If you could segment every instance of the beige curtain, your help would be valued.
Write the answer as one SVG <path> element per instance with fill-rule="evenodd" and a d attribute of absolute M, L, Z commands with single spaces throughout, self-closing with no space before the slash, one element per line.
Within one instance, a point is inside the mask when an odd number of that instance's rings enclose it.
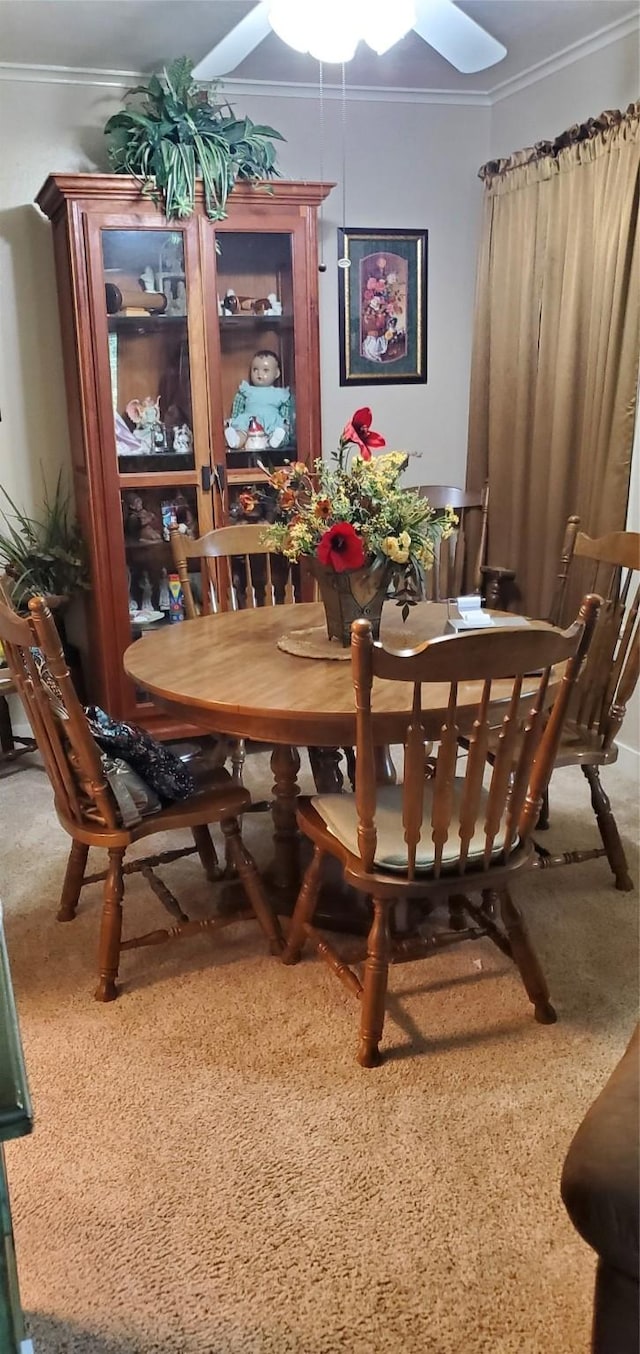
<path fill-rule="evenodd" d="M 515 568 L 520 608 L 531 615 L 545 615 L 549 610 L 566 519 L 572 512 L 580 516 L 583 529 L 594 536 L 625 526 L 640 347 L 640 234 L 638 221 L 640 174 L 640 102 L 623 113 L 607 112 L 557 139 L 484 166 L 479 173 L 485 184 L 484 223 L 478 269 L 470 400 L 468 486 L 490 482 L 489 563 Z"/>

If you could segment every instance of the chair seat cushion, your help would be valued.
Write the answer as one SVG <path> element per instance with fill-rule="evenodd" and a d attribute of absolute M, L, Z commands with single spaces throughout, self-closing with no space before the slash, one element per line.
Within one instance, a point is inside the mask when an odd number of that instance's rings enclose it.
<path fill-rule="evenodd" d="M 403 873 L 407 871 L 408 855 L 402 818 L 403 785 L 378 787 L 375 821 L 377 836 L 377 846 L 374 864 L 378 869 Z M 346 794 L 315 796 L 311 802 L 331 833 L 354 855 L 359 856 L 357 837 L 358 819 L 354 795 Z M 416 871 L 427 872 L 434 868 L 435 848 L 432 840 L 431 817 L 432 784 L 426 780 L 424 790 L 423 819 L 423 835 L 418 844 L 416 855 Z M 459 810 L 464 783 L 462 779 L 455 779 L 453 794 L 453 809 L 448 838 L 443 849 L 442 866 L 452 868 L 458 861 L 460 849 L 459 824 Z M 484 818 L 488 795 L 483 791 L 474 833 L 469 846 L 467 859 L 468 867 L 478 866 L 484 854 L 485 847 Z M 503 820 L 493 843 L 492 859 L 500 855 L 505 843 L 506 825 Z M 512 844 L 512 850 L 517 844 L 516 837 Z"/>

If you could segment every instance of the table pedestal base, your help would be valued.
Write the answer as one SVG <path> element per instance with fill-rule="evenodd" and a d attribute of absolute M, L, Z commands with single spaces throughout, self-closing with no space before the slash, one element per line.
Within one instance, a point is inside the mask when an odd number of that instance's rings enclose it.
<path fill-rule="evenodd" d="M 279 916 L 291 916 L 296 902 L 303 873 L 312 854 L 312 845 L 299 832 L 296 819 L 296 804 L 300 791 L 297 778 L 300 765 L 299 749 L 279 743 L 273 750 L 270 762 L 274 780 L 272 805 L 274 858 L 263 876 L 270 902 Z M 364 937 L 369 933 L 372 915 L 371 906 L 366 897 L 345 884 L 339 862 L 328 855 L 323 863 L 323 878 L 315 917 L 319 927 Z M 313 747 L 308 749 L 316 790 L 321 794 L 339 793 L 343 790 L 344 778 L 340 763 L 347 750 L 330 747 Z M 245 905 L 244 896 L 236 880 L 228 880 L 218 900 L 219 909 L 232 912 Z M 377 778 L 379 783 L 394 783 L 395 770 L 387 748 L 379 748 L 377 752 Z"/>

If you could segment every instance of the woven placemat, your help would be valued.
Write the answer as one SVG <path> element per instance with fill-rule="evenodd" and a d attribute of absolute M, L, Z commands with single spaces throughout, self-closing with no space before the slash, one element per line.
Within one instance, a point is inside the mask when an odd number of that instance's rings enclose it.
<path fill-rule="evenodd" d="M 277 642 L 277 646 L 282 650 L 293 655 L 308 658 L 336 660 L 341 661 L 350 660 L 351 655 L 349 647 L 343 648 L 336 639 L 329 639 L 324 626 L 317 626 L 290 632 L 280 637 Z"/>

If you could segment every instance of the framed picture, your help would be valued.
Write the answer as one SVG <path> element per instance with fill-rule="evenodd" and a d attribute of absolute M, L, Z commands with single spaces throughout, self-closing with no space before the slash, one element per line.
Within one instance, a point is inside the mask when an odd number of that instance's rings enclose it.
<path fill-rule="evenodd" d="M 427 271 L 427 231 L 382 229 L 369 230 L 344 227 L 338 231 L 339 258 L 349 259 L 350 266 L 339 268 L 340 385 L 426 383 Z"/>

